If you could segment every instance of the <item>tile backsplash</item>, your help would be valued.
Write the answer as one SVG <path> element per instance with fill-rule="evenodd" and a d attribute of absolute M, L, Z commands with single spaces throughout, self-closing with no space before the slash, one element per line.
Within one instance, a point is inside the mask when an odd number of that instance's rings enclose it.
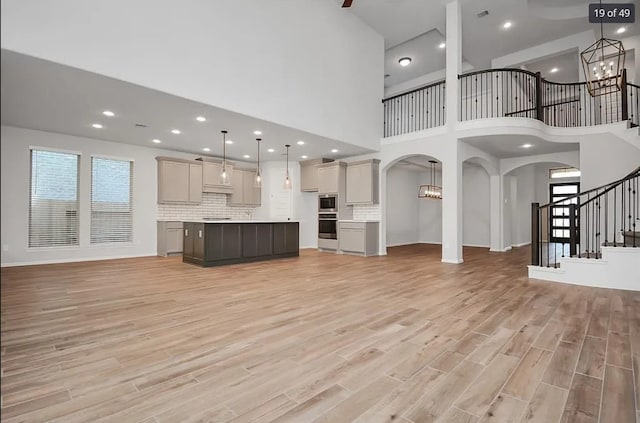
<path fill-rule="evenodd" d="M 353 205 L 353 220 L 380 220 L 381 215 L 380 210 L 380 205 Z"/>
<path fill-rule="evenodd" d="M 157 204 L 157 220 L 171 220 L 200 219 L 204 217 L 228 217 L 238 219 L 245 219 L 248 217 L 247 212 L 253 212 L 255 208 L 249 207 L 245 207 L 227 206 L 228 195 L 216 193 L 203 193 L 202 198 L 202 203 L 197 205 L 171 204 Z"/>

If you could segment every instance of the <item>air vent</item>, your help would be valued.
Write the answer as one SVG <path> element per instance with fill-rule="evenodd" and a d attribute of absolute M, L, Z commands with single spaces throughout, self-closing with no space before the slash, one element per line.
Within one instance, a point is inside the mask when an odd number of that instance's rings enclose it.
<path fill-rule="evenodd" d="M 136 123 L 135 126 L 135 127 L 144 128 L 148 127 L 148 125 L 140 123 Z"/>
<path fill-rule="evenodd" d="M 480 18 L 487 16 L 489 14 L 488 10 L 485 10 L 477 14 L 477 17 Z"/>

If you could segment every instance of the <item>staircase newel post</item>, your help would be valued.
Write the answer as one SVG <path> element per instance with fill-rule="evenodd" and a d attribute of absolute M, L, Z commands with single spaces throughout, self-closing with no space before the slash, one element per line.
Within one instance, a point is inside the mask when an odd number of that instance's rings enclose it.
<path fill-rule="evenodd" d="M 536 118 L 541 121 L 544 121 L 543 111 L 542 90 L 542 78 L 540 72 L 536 72 L 535 86 L 536 106 Z"/>
<path fill-rule="evenodd" d="M 621 107 L 622 121 L 628 120 L 628 102 L 627 83 L 627 79 L 626 68 L 623 68 L 622 72 L 621 81 Z"/>
<path fill-rule="evenodd" d="M 539 208 L 539 203 L 535 202 L 531 204 L 531 264 L 536 266 L 540 266 L 540 251 L 539 247 L 540 243 L 540 234 L 539 227 L 540 223 Z"/>
<path fill-rule="evenodd" d="M 576 256 L 577 252 L 578 237 L 576 221 L 577 217 L 576 212 L 576 204 L 569 204 L 569 220 L 570 218 L 569 227 L 569 232 L 570 230 L 569 239 L 570 249 L 569 256 L 572 257 Z"/>

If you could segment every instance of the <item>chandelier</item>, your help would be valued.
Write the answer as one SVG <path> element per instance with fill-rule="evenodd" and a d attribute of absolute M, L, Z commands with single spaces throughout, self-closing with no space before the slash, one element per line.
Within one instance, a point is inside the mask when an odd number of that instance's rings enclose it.
<path fill-rule="evenodd" d="M 420 185 L 419 190 L 418 197 L 421 198 L 442 199 L 442 187 L 435 184 L 436 176 L 436 171 L 435 166 L 438 162 L 434 160 L 429 160 L 430 166 L 431 164 L 430 173 L 431 175 L 430 184 Z"/>
<path fill-rule="evenodd" d="M 623 82 L 623 72 L 625 61 L 625 51 L 621 41 L 605 38 L 603 34 L 603 23 L 601 17 L 600 22 L 601 38 L 581 53 L 581 58 L 587 86 L 589 93 L 594 97 L 614 92 L 621 90 Z"/>

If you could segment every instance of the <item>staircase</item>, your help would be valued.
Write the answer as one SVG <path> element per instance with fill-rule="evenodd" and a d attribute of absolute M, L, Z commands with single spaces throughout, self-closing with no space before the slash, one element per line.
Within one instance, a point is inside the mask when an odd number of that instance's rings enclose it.
<path fill-rule="evenodd" d="M 598 287 L 640 291 L 640 196 L 638 191 L 640 187 L 640 166 L 622 179 L 555 202 L 541 206 L 536 203 L 532 204 L 532 263 L 528 268 L 530 278 Z M 568 224 L 568 229 L 558 231 L 556 226 L 560 223 Z"/>

